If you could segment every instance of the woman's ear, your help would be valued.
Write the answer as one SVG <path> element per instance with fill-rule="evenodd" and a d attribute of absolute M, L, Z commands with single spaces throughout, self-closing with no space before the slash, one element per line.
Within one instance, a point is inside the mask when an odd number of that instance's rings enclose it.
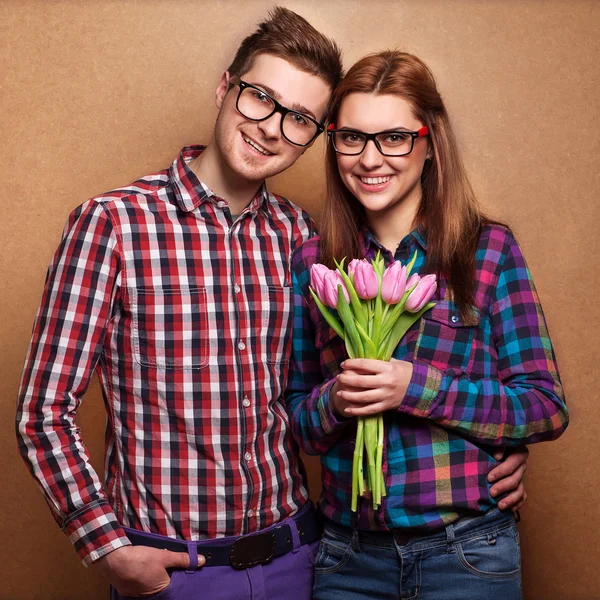
<path fill-rule="evenodd" d="M 219 83 L 216 89 L 216 95 L 215 102 L 218 110 L 220 110 L 224 100 L 226 94 L 229 89 L 231 76 L 229 72 L 225 71 L 222 75 L 220 79 Z"/>

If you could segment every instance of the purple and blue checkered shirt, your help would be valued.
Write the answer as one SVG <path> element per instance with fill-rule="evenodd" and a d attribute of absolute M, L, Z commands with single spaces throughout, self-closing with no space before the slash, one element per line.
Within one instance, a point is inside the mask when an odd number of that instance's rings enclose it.
<path fill-rule="evenodd" d="M 499 447 L 510 447 L 557 438 L 567 426 L 568 416 L 555 358 L 537 293 L 519 246 L 509 230 L 497 225 L 484 226 L 476 253 L 475 325 L 464 324 L 457 306 L 448 298 L 446 283 L 441 279 L 435 306 L 409 330 L 393 354 L 395 358 L 413 363 L 413 376 L 399 409 L 385 413 L 384 470 L 387 494 L 379 510 L 373 511 L 370 501 L 360 503 L 356 522 L 350 510 L 352 456 L 356 431 L 356 419 L 337 419 L 329 407 L 329 393 L 346 355 L 343 342 L 326 323 L 308 293 L 310 267 L 319 260 L 319 238 L 312 238 L 297 251 L 293 259 L 294 311 L 293 353 L 286 399 L 294 435 L 305 453 L 322 455 L 323 489 L 320 505 L 325 515 L 338 523 L 363 529 L 384 529 L 396 528 L 434 530 L 463 516 L 486 512 L 498 502 L 490 496 L 487 475 L 496 462 L 491 453 Z M 423 230 L 417 229 L 403 239 L 394 256 L 365 231 L 362 238 L 364 257 L 372 259 L 380 249 L 388 264 L 395 259 L 405 262 L 417 251 L 416 273 L 424 274 L 427 246 Z"/>

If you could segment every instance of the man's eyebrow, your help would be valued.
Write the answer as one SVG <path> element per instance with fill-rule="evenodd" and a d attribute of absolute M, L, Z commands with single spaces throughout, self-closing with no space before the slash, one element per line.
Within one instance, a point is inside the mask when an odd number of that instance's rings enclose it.
<path fill-rule="evenodd" d="M 279 102 L 281 101 L 281 94 L 280 94 L 268 86 L 259 82 L 248 82 L 254 86 L 262 89 Z M 317 119 L 313 112 L 304 106 L 298 103 L 295 103 L 290 106 L 285 107 L 300 113 L 307 114 L 317 121 Z"/>

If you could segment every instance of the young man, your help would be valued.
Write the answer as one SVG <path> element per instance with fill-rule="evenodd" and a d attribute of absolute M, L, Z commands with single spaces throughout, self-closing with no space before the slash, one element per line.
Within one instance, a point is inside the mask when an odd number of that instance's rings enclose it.
<path fill-rule="evenodd" d="M 313 557 L 320 534 L 305 485 L 304 472 L 288 428 L 283 401 L 290 352 L 292 315 L 289 263 L 293 250 L 314 233 L 309 216 L 286 200 L 266 191 L 265 179 L 290 167 L 322 132 L 330 95 L 341 76 L 340 54 L 336 45 L 291 11 L 279 7 L 241 45 L 234 60 L 217 87 L 216 101 L 219 111 L 214 134 L 207 147 L 186 147 L 169 168 L 84 203 L 72 213 L 50 268 L 23 375 L 17 416 L 21 453 L 41 487 L 57 522 L 71 539 L 85 565 L 94 564 L 111 583 L 114 600 L 126 596 L 184 598 L 285 598 L 310 599 Z M 74 417 L 94 370 L 99 373 L 108 413 L 105 491 L 90 463 Z M 508 490 L 521 480 L 522 467 L 502 484 Z M 503 466 L 508 474 L 524 461 L 524 454 Z M 517 502 L 524 497 L 520 486 L 513 495 Z"/>

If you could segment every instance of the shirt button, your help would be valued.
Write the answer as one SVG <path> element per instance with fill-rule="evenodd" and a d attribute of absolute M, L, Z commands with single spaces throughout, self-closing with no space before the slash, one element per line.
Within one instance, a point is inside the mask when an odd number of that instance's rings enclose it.
<path fill-rule="evenodd" d="M 225 208 L 227 205 L 227 203 L 223 201 L 219 201 L 217 204 L 218 207 L 221 208 Z"/>
<path fill-rule="evenodd" d="M 454 315 L 451 317 L 451 321 L 454 323 L 457 323 L 459 320 L 458 316 Z"/>
<path fill-rule="evenodd" d="M 244 456 L 245 460 L 249 462 L 252 458 L 252 456 L 250 452 L 246 452 Z"/>
<path fill-rule="evenodd" d="M 242 403 L 244 407 L 249 407 L 251 403 L 250 404 L 250 400 L 246 397 L 245 396 Z"/>
<path fill-rule="evenodd" d="M 246 347 L 244 342 L 242 341 L 241 340 L 238 344 L 239 351 L 240 350 L 244 350 L 245 348 Z"/>
<path fill-rule="evenodd" d="M 234 290 L 236 294 L 240 293 L 241 289 L 239 285 L 237 284 L 234 285 Z"/>
<path fill-rule="evenodd" d="M 250 518 L 254 516 L 254 513 L 253 509 L 249 509 L 247 512 L 247 516 Z"/>

